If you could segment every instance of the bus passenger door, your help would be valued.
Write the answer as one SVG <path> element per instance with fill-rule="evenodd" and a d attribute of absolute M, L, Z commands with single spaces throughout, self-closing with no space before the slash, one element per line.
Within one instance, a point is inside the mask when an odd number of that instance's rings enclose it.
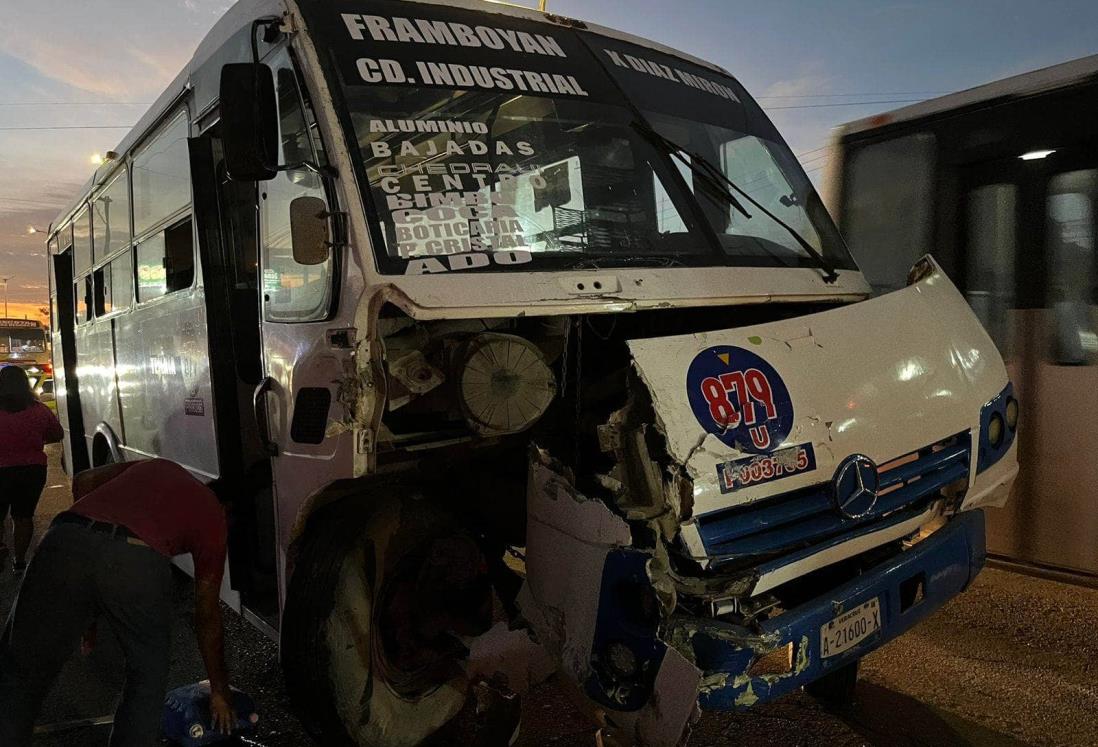
<path fill-rule="evenodd" d="M 199 253 L 204 281 L 210 373 L 214 402 L 219 474 L 212 487 L 229 509 L 229 578 L 232 588 L 239 592 L 243 611 L 273 629 L 278 623 L 277 569 L 270 459 L 263 448 L 253 410 L 252 393 L 263 377 L 257 282 L 258 232 L 256 183 L 229 181 L 225 169 L 220 141 L 215 130 L 189 141 Z"/>
<path fill-rule="evenodd" d="M 89 467 L 77 373 L 75 326 L 75 295 L 74 288 L 71 231 L 68 231 L 69 238 L 61 252 L 52 257 L 53 285 L 56 292 L 52 323 L 53 341 L 54 390 L 58 417 L 66 429 L 67 437 L 63 444 L 66 470 L 71 476 Z"/>
<path fill-rule="evenodd" d="M 337 411 L 338 384 L 350 360 L 351 351 L 335 343 L 329 333 L 335 326 L 337 266 L 333 250 L 322 256 L 307 256 L 295 251 L 291 230 L 291 206 L 303 198 L 328 206 L 332 203 L 323 178 L 308 166 L 286 166 L 271 179 L 259 183 L 259 300 L 263 377 L 255 392 L 255 415 L 272 461 L 279 553 L 286 553 L 298 514 L 308 498 L 333 481 L 353 475 L 354 452 L 352 435 L 327 435 L 330 414 Z M 267 62 L 273 71 L 279 118 L 279 164 L 323 163 L 323 154 L 286 48 L 274 52 Z"/>

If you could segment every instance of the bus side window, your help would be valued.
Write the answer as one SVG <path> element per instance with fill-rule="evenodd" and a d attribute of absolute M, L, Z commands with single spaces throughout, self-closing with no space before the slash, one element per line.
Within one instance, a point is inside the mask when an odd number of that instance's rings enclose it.
<path fill-rule="evenodd" d="M 183 220 L 149 237 L 137 245 L 136 251 L 138 284 L 137 291 L 137 302 L 145 302 L 191 286 L 194 278 L 194 256 L 192 222 L 189 216 Z"/>
<path fill-rule="evenodd" d="M 935 140 L 931 134 L 917 134 L 860 147 L 852 152 L 847 172 L 841 221 L 850 250 L 868 282 L 880 292 L 903 288 L 912 263 L 931 251 L 933 208 L 933 167 L 935 156 Z"/>
<path fill-rule="evenodd" d="M 331 254 L 321 264 L 305 265 L 295 262 L 292 248 L 289 204 L 295 198 L 301 196 L 325 197 L 322 181 L 318 175 L 306 168 L 282 171 L 273 179 L 261 185 L 262 203 L 262 286 L 264 317 L 272 321 L 295 322 L 320 320 L 327 317 L 332 293 L 332 273 L 333 261 Z M 287 52 L 282 49 L 270 63 L 275 71 L 280 130 L 280 163 L 298 163 L 303 160 L 318 161 L 296 78 Z"/>
<path fill-rule="evenodd" d="M 1054 362 L 1063 365 L 1084 365 L 1098 360 L 1098 334 L 1095 330 L 1096 281 L 1094 196 L 1098 191 L 1098 170 L 1082 170 L 1055 175 L 1050 181 L 1047 202 L 1046 243 L 1049 262 L 1047 301 L 1052 309 L 1055 327 L 1053 353 Z"/>
<path fill-rule="evenodd" d="M 115 174 L 111 183 L 93 198 L 91 204 L 93 211 L 94 261 L 99 262 L 127 244 L 130 238 L 130 206 L 128 172 L 123 165 Z"/>
<path fill-rule="evenodd" d="M 186 110 L 178 113 L 159 133 L 143 146 L 134 158 L 132 167 L 134 232 L 137 237 L 188 207 L 191 201 L 190 169 L 187 142 L 188 130 Z"/>
<path fill-rule="evenodd" d="M 975 188 L 968 194 L 966 224 L 968 240 L 966 297 L 971 307 L 1005 358 L 1011 357 L 1010 311 L 1014 304 L 1017 187 L 1012 184 L 989 184 Z"/>
<path fill-rule="evenodd" d="M 90 215 L 85 207 L 73 221 L 73 236 L 75 271 L 78 274 L 86 272 L 90 269 L 92 262 L 91 225 Z"/>
<path fill-rule="evenodd" d="M 134 157 L 131 174 L 134 235 L 137 240 L 135 251 L 137 275 L 136 297 L 139 304 L 192 286 L 195 275 L 193 228 L 189 211 L 191 200 L 190 170 L 187 141 L 188 130 L 187 111 L 181 110 Z"/>
<path fill-rule="evenodd" d="M 125 310 L 131 305 L 133 289 L 132 266 L 130 252 L 125 252 L 110 263 L 111 293 L 111 298 L 114 310 Z"/>

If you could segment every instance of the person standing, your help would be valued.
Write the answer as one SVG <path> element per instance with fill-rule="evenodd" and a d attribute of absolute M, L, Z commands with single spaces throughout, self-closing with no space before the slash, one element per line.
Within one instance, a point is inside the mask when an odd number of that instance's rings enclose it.
<path fill-rule="evenodd" d="M 195 616 L 197 639 L 210 681 L 212 728 L 229 734 L 234 720 L 224 658 L 224 641 L 219 594 L 226 558 L 227 528 L 225 514 L 214 493 L 179 465 L 161 458 L 109 465 L 76 474 L 73 482 L 74 506 L 56 517 L 31 561 L 0 640 L 0 746 L 28 747 L 41 703 L 62 666 L 100 616 L 106 619 L 119 641 L 125 657 L 125 681 L 109 743 L 111 747 L 146 747 L 157 744 L 167 682 L 172 604 L 171 556 L 190 553 L 195 569 Z"/>
<path fill-rule="evenodd" d="M 65 434 L 56 416 L 35 397 L 26 372 L 18 366 L 10 365 L 0 368 L 0 487 L 0 573 L 9 553 L 4 540 L 4 521 L 9 511 L 13 521 L 14 571 L 23 571 L 26 566 L 26 556 L 33 532 L 33 517 L 47 478 L 47 460 L 43 449 L 45 444 L 60 442 Z"/>

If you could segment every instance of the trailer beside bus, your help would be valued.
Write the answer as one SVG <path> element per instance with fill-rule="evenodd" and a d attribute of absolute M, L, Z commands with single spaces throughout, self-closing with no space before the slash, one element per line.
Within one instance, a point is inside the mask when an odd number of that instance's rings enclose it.
<path fill-rule="evenodd" d="M 1098 466 L 1082 446 L 1093 441 L 1093 423 L 1098 414 L 1092 392 L 1098 384 L 1098 263 L 1095 258 L 1095 216 L 1098 211 L 1098 138 L 1091 124 L 1098 113 L 1098 55 L 1030 72 L 844 125 L 836 131 L 831 169 L 825 188 L 833 211 L 857 261 L 878 292 L 903 286 L 910 259 L 930 252 L 948 272 L 1002 354 L 1017 391 L 1024 393 L 1012 418 L 1023 423 L 1020 447 L 1023 465 L 1016 496 L 1004 509 L 988 512 L 988 547 L 994 555 L 1032 567 L 1058 569 L 1085 579 L 1098 575 L 1098 549 L 1093 541 L 1098 523 L 1092 500 L 1098 481 Z"/>

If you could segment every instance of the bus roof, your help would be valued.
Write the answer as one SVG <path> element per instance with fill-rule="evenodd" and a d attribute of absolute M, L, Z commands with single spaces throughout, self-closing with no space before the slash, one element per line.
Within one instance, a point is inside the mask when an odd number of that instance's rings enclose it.
<path fill-rule="evenodd" d="M 916 120 L 998 99 L 1031 95 L 1068 86 L 1098 75 L 1098 55 L 1092 55 L 996 81 L 850 122 L 840 126 L 837 133 L 839 138 L 866 132 L 889 125 Z"/>
<path fill-rule="evenodd" d="M 238 0 L 215 24 L 199 44 L 190 60 L 113 150 L 121 159 L 152 131 L 178 100 L 198 85 L 196 79 L 205 66 L 216 58 L 217 68 L 228 62 L 247 61 L 239 55 L 247 52 L 247 47 L 232 50 L 238 53 L 236 57 L 225 53 L 233 38 L 248 28 L 255 19 L 283 14 L 286 4 L 283 0 Z M 650 48 L 730 76 L 722 67 L 653 41 L 608 28 L 517 5 L 491 0 L 405 0 L 422 4 L 464 8 L 492 14 L 510 15 L 564 27 L 581 27 L 594 33 Z M 99 165 L 75 198 L 62 209 L 49 227 L 49 236 L 84 204 L 90 192 L 105 181 L 120 164 L 112 160 Z M 191 116 L 201 116 L 215 98 L 201 101 Z M 363 7 L 369 9 L 370 0 L 361 0 Z M 320 0 L 297 0 L 297 4 Z"/>

